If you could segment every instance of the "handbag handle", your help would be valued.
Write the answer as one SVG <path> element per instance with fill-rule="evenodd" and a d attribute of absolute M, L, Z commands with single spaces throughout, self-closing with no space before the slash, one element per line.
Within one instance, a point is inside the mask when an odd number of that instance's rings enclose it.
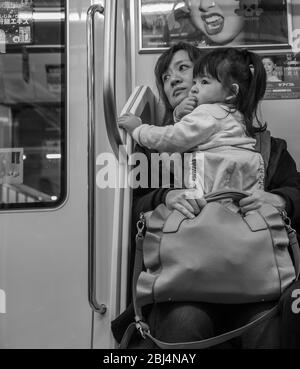
<path fill-rule="evenodd" d="M 226 190 L 211 192 L 205 195 L 204 197 L 207 202 L 207 203 L 225 199 L 229 199 L 229 198 L 235 201 L 239 201 L 244 198 L 249 196 L 251 194 L 245 191 L 238 191 L 234 189 L 229 189 L 227 190 Z"/>

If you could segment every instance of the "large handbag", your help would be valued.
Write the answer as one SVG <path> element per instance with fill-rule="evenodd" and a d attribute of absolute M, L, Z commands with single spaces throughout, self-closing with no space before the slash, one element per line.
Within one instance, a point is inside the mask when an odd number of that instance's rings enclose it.
<path fill-rule="evenodd" d="M 258 210 L 249 212 L 245 216 L 239 211 L 238 202 L 250 194 L 233 190 L 210 193 L 205 196 L 207 203 L 198 216 L 193 219 L 189 219 L 176 210 L 170 211 L 163 203 L 153 211 L 142 215 L 138 223 L 137 250 L 133 282 L 133 300 L 136 316 L 136 326 L 143 336 L 148 336 L 163 348 L 202 348 L 223 342 L 242 333 L 242 332 L 277 312 L 276 306 L 269 312 L 246 326 L 215 338 L 206 340 L 200 344 L 196 342 L 194 346 L 183 344 L 168 344 L 155 340 L 151 335 L 141 316 L 141 307 L 148 304 L 161 302 L 184 301 L 232 304 L 252 303 L 262 301 L 278 301 L 284 291 L 299 275 L 300 253 L 296 233 L 291 227 L 289 218 L 273 206 L 265 204 Z M 233 211 L 224 200 L 232 199 L 236 206 Z M 143 257 L 144 271 L 140 268 Z M 146 226 L 145 237 L 143 232 Z"/>
<path fill-rule="evenodd" d="M 233 211 L 225 204 L 219 201 L 229 198 L 237 202 L 249 194 L 241 192 L 222 191 L 209 194 L 205 196 L 207 203 L 198 216 L 190 220 L 177 210 L 171 211 L 162 203 L 152 212 L 145 215 L 146 227 L 147 231 L 143 243 L 143 255 L 146 271 L 141 272 L 137 282 L 137 302 L 142 306 L 151 303 L 171 301 L 198 301 L 212 303 L 247 303 L 278 300 L 285 289 L 295 280 L 296 274 L 289 250 L 290 239 L 286 224 L 281 213 L 273 206 L 264 204 L 259 210 L 250 212 L 244 216 L 240 211 Z"/>

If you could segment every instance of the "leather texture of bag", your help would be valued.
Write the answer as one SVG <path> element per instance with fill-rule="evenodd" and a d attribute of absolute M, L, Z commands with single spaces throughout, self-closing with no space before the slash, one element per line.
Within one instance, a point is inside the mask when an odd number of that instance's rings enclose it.
<path fill-rule="evenodd" d="M 242 215 L 240 211 L 234 211 L 224 203 L 224 199 L 232 199 L 236 204 L 249 194 L 231 190 L 212 193 L 205 196 L 207 203 L 198 216 L 193 219 L 189 219 L 176 210 L 170 212 L 164 204 L 159 205 L 154 211 L 145 214 L 146 224 L 147 229 L 143 243 L 143 259 L 146 270 L 141 272 L 137 281 L 136 291 L 137 305 L 142 306 L 152 303 L 172 301 L 195 301 L 213 303 L 249 303 L 278 300 L 283 292 L 296 278 L 300 268 L 295 268 L 288 247 L 293 243 L 294 262 L 299 264 L 299 248 L 296 235 L 293 231 L 293 242 L 289 234 L 289 228 L 283 218 L 282 214 L 274 207 L 270 205 L 264 205 L 258 210 Z"/>

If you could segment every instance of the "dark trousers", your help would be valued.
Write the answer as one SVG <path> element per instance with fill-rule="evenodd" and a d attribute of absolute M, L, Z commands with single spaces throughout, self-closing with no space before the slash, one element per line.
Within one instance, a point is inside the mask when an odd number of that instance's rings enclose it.
<path fill-rule="evenodd" d="M 160 340 L 167 342 L 182 342 L 195 341 L 209 338 L 240 327 L 248 323 L 258 317 L 272 307 L 275 304 L 267 302 L 238 305 L 226 305 L 202 303 L 177 303 L 162 303 L 153 305 L 148 316 L 147 321 L 150 327 L 151 334 Z M 212 348 L 245 349 L 267 348 L 272 349 L 280 348 L 279 327 L 279 317 L 276 316 L 247 331 L 240 337 L 231 340 L 223 344 L 214 347 Z M 158 348 L 149 339 L 144 340 L 138 336 L 136 336 L 129 348 L 143 349 L 150 348 Z"/>

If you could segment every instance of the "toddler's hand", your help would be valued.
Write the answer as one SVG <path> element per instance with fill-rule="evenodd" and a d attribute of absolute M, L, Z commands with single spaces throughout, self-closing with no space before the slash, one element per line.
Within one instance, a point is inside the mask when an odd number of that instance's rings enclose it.
<path fill-rule="evenodd" d="M 125 129 L 131 136 L 135 128 L 139 127 L 142 123 L 141 119 L 138 117 L 130 113 L 126 113 L 117 119 L 118 126 L 124 129 Z"/>
<path fill-rule="evenodd" d="M 181 120 L 184 116 L 190 113 L 196 108 L 197 104 L 197 98 L 194 96 L 189 96 L 183 100 L 180 104 L 178 104 L 174 111 L 174 117 L 177 121 Z"/>
<path fill-rule="evenodd" d="M 286 202 L 284 198 L 279 195 L 268 192 L 261 190 L 257 190 L 252 193 L 252 194 L 245 198 L 241 200 L 240 199 L 239 205 L 241 209 L 242 213 L 246 213 L 249 211 L 256 210 L 260 208 L 263 204 L 269 204 L 275 207 L 279 210 L 284 210 L 286 206 Z"/>

